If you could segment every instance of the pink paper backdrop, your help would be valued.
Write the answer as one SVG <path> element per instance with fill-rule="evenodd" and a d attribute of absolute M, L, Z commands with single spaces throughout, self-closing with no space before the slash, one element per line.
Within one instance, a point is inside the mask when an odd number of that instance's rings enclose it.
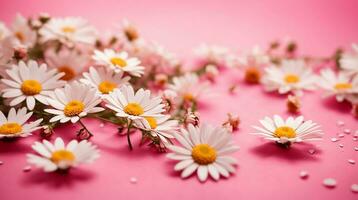
<path fill-rule="evenodd" d="M 332 99 L 322 99 L 320 92 L 306 93 L 303 99 L 302 115 L 321 124 L 326 134 L 323 141 L 312 144 L 295 145 L 292 149 L 285 151 L 248 134 L 252 130 L 250 126 L 258 123 L 258 119 L 275 114 L 288 115 L 285 110 L 285 98 L 277 95 L 264 93 L 260 86 L 249 86 L 241 82 L 242 76 L 238 71 L 231 72 L 225 71 L 212 89 L 217 95 L 204 100 L 200 110 L 203 121 L 219 125 L 225 118 L 227 112 L 238 113 L 242 121 L 240 131 L 234 134 L 234 139 L 242 149 L 235 154 L 239 162 L 237 173 L 228 179 L 217 182 L 210 180 L 202 184 L 194 177 L 182 181 L 177 173 L 173 172 L 174 163 L 167 160 L 164 155 L 153 152 L 144 147 L 138 147 L 138 140 L 134 140 L 135 151 L 128 152 L 125 138 L 115 134 L 116 129 L 108 123 L 101 129 L 98 121 L 86 120 L 92 131 L 97 133 L 92 141 L 101 148 L 102 156 L 95 164 L 72 170 L 69 176 L 54 174 L 45 174 L 36 169 L 26 173 L 21 170 L 26 166 L 25 154 L 31 152 L 30 145 L 38 139 L 37 135 L 14 142 L 0 142 L 0 160 L 4 162 L 0 169 L 0 199 L 88 199 L 247 199 L 358 199 L 358 194 L 351 193 L 350 186 L 354 183 L 358 183 L 357 165 L 348 164 L 348 159 L 358 160 L 358 152 L 353 149 L 358 143 L 352 140 L 352 135 L 347 135 L 338 142 L 332 143 L 330 139 L 343 131 L 336 126 L 336 120 L 343 120 L 346 124 L 344 128 L 358 129 L 357 121 L 349 113 L 350 105 L 337 103 Z M 17 12 L 31 17 L 42 11 L 57 16 L 81 16 L 88 19 L 101 30 L 112 29 L 125 17 L 136 23 L 141 29 L 146 38 L 156 40 L 185 59 L 192 53 L 192 48 L 203 42 L 218 44 L 245 50 L 255 44 L 265 45 L 268 41 L 286 36 L 290 36 L 300 43 L 300 52 L 305 54 L 330 55 L 337 46 L 345 46 L 358 41 L 357 21 L 358 17 L 358 1 L 314 1 L 304 0 L 295 2 L 286 0 L 268 1 L 180 1 L 112 1 L 46 1 L 42 0 L 30 1 L 13 0 L 0 2 L 0 19 L 9 23 Z M 73 138 L 76 127 L 70 126 L 58 129 L 57 134 L 68 140 Z M 335 178 L 338 182 L 337 188 L 329 189 L 322 186 L 322 180 L 329 177 Z M 228 87 L 234 83 L 238 86 L 237 93 L 233 95 L 227 94 Z M 299 170 L 308 170 L 309 178 L 305 180 L 299 178 Z M 130 177 L 138 178 L 138 184 L 130 184 Z M 307 152 L 311 148 L 317 148 L 317 152 L 312 155 Z M 345 145 L 340 149 L 339 144 Z"/>

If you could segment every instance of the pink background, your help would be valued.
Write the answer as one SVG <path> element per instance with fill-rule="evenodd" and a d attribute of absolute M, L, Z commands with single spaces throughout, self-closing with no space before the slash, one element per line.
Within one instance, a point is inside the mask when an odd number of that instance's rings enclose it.
<path fill-rule="evenodd" d="M 200 107 L 202 121 L 219 125 L 225 118 L 227 112 L 238 113 L 242 121 L 240 130 L 234 134 L 234 139 L 242 149 L 234 155 L 239 161 L 237 173 L 228 179 L 217 182 L 210 180 L 203 185 L 194 177 L 183 180 L 173 170 L 174 163 L 167 160 L 163 154 L 159 154 L 144 147 L 138 147 L 138 140 L 134 140 L 135 151 L 128 152 L 125 138 L 115 134 L 116 129 L 107 123 L 102 129 L 98 121 L 88 120 L 91 130 L 97 134 L 92 141 L 100 147 L 102 156 L 96 163 L 73 170 L 70 175 L 46 174 L 34 169 L 27 173 L 21 171 L 26 164 L 25 154 L 31 152 L 30 145 L 38 139 L 37 135 L 14 142 L 0 142 L 0 160 L 4 162 L 0 169 L 0 199 L 88 199 L 220 199 L 356 199 L 358 196 L 350 191 L 351 184 L 358 183 L 357 165 L 348 164 L 348 159 L 355 159 L 358 163 L 358 152 L 352 150 L 358 143 L 352 140 L 352 135 L 347 135 L 338 142 L 332 143 L 329 139 L 342 132 L 342 128 L 336 127 L 336 120 L 343 120 L 346 124 L 344 128 L 358 129 L 357 120 L 350 115 L 350 105 L 337 103 L 332 99 L 321 99 L 321 92 L 307 93 L 303 98 L 302 113 L 307 119 L 311 119 L 321 124 L 326 134 L 323 141 L 312 144 L 295 145 L 291 150 L 282 150 L 249 134 L 252 130 L 249 126 L 258 124 L 258 119 L 275 114 L 287 115 L 285 108 L 285 98 L 274 94 L 266 94 L 260 86 L 249 86 L 241 82 L 242 76 L 237 70 L 220 75 L 216 85 L 211 89 L 219 95 L 204 100 L 205 104 Z M 188 57 L 192 52 L 192 48 L 203 42 L 218 44 L 245 50 L 255 44 L 265 45 L 273 39 L 289 36 L 299 42 L 300 52 L 304 54 L 329 55 L 339 46 L 348 46 L 353 42 L 357 42 L 358 1 L 286 1 L 215 1 L 210 2 L 172 1 L 85 1 L 29 1 L 14 0 L 0 2 L 0 19 L 9 23 L 17 12 L 30 16 L 43 11 L 56 16 L 82 16 L 102 30 L 115 28 L 122 18 L 126 17 L 137 24 L 146 38 L 156 40 L 181 57 Z M 59 128 L 57 134 L 67 140 L 73 138 L 76 128 L 71 126 Z M 322 186 L 322 180 L 329 177 L 335 178 L 338 182 L 337 188 L 329 189 Z M 234 83 L 238 85 L 237 93 L 233 95 L 227 94 L 228 87 Z M 299 178 L 299 170 L 308 170 L 309 178 L 305 180 Z M 138 178 L 138 184 L 130 184 L 130 177 Z M 306 151 L 311 148 L 317 148 L 317 152 L 312 155 Z M 340 149 L 339 144 L 345 145 Z"/>

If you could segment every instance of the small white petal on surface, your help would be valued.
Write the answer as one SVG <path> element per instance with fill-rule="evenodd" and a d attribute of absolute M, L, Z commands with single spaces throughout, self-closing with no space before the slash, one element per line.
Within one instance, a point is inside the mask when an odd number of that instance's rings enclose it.
<path fill-rule="evenodd" d="M 358 184 L 352 184 L 351 187 L 352 192 L 358 193 Z"/>
<path fill-rule="evenodd" d="M 337 184 L 336 180 L 332 178 L 327 178 L 323 180 L 323 185 L 327 187 L 332 188 L 336 186 Z"/>

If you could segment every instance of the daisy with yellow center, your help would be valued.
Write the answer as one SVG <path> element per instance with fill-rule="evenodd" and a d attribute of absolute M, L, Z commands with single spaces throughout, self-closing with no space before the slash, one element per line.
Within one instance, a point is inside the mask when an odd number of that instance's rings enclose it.
<path fill-rule="evenodd" d="M 71 140 L 66 146 L 61 138 L 56 138 L 54 144 L 44 139 L 42 142 L 35 142 L 32 148 L 37 154 L 27 154 L 28 160 L 27 158 L 28 163 L 32 164 L 42 169 L 46 172 L 52 172 L 58 170 L 66 170 L 72 167 L 75 167 L 80 164 L 87 163 L 91 163 L 96 160 L 99 156 L 99 152 L 96 146 L 86 140 L 82 140 L 81 142 L 77 142 L 77 140 Z"/>
<path fill-rule="evenodd" d="M 208 63 L 216 65 L 225 65 L 225 63 L 226 59 L 230 52 L 228 51 L 230 50 L 225 47 L 214 45 L 203 44 L 194 50 L 194 52 L 204 63 Z"/>
<path fill-rule="evenodd" d="M 201 83 L 197 75 L 188 73 L 182 76 L 173 78 L 173 83 L 168 86 L 169 90 L 174 92 L 178 95 L 176 99 L 177 103 L 179 104 L 183 102 L 195 102 L 199 100 L 203 93 L 207 94 L 207 92 L 208 84 L 205 82 Z"/>
<path fill-rule="evenodd" d="M 62 48 L 61 51 L 57 52 L 53 50 L 50 50 L 45 53 L 45 57 L 47 64 L 48 62 L 49 67 L 57 69 L 58 71 L 64 73 L 64 76 L 61 77 L 62 80 L 69 81 L 73 81 L 81 73 L 86 66 L 87 62 L 87 57 L 73 50 L 65 49 L 67 48 Z"/>
<path fill-rule="evenodd" d="M 319 128 L 320 126 L 310 120 L 305 121 L 303 116 L 296 117 L 298 118 L 289 117 L 284 121 L 280 116 L 276 115 L 272 118 L 266 117 L 262 120 L 259 121 L 263 127 L 253 126 L 253 127 L 257 132 L 251 134 L 258 135 L 268 140 L 274 141 L 280 144 L 285 144 L 289 145 L 295 142 L 300 142 L 316 140 L 321 140 L 322 132 Z"/>
<path fill-rule="evenodd" d="M 124 51 L 120 52 L 115 52 L 114 50 L 110 49 L 104 49 L 106 50 L 102 51 L 95 50 L 93 57 L 93 58 L 97 63 L 98 64 L 103 65 L 114 71 L 116 73 L 121 73 L 125 72 L 133 76 L 139 77 L 143 75 L 144 73 L 144 67 L 140 66 L 141 62 L 138 58 L 134 57 L 129 57 L 128 53 Z"/>
<path fill-rule="evenodd" d="M 164 104 L 161 103 L 161 97 L 156 97 L 152 98 L 150 90 L 139 89 L 136 93 L 130 85 L 123 85 L 120 89 L 116 89 L 104 98 L 107 102 L 106 106 L 110 109 L 116 112 L 116 116 L 126 118 L 133 120 L 143 119 L 146 117 L 160 117 L 164 115 L 160 114 L 164 111 Z"/>
<path fill-rule="evenodd" d="M 86 85 L 74 81 L 70 84 L 65 85 L 65 88 L 57 89 L 49 95 L 51 96 L 47 98 L 49 105 L 53 107 L 53 109 L 45 109 L 45 113 L 46 112 L 56 115 L 50 119 L 50 122 L 60 121 L 60 123 L 65 123 L 69 121 L 75 123 L 85 116 L 89 113 L 95 113 L 100 112 L 104 110 L 104 108 L 95 106 L 101 103 L 101 99 L 96 90 Z"/>
<path fill-rule="evenodd" d="M 123 38 L 129 42 L 133 42 L 140 38 L 139 33 L 139 32 L 135 26 L 126 19 L 125 18 L 122 22 L 121 30 L 122 36 Z"/>
<path fill-rule="evenodd" d="M 167 116 L 157 117 L 144 117 L 144 119 L 136 120 L 134 121 L 137 128 L 144 130 L 149 131 L 152 136 L 154 137 L 158 137 L 162 143 L 166 146 L 170 144 L 169 140 L 175 137 L 172 134 L 178 131 L 178 121 L 176 120 L 170 120 L 170 115 L 165 115 Z"/>
<path fill-rule="evenodd" d="M 67 17 L 65 18 L 52 18 L 41 28 L 39 32 L 42 37 L 43 42 L 49 41 L 58 40 L 63 43 L 71 45 L 75 43 L 79 43 L 93 45 L 95 44 L 97 32 L 95 28 L 89 24 L 86 20 L 78 17 Z"/>
<path fill-rule="evenodd" d="M 349 100 L 356 94 L 358 94 L 358 76 L 354 77 L 356 78 L 351 79 L 351 77 L 346 73 L 341 72 L 337 73 L 330 69 L 326 69 L 321 71 L 321 77 L 319 83 L 318 83 L 321 88 L 325 90 L 325 96 L 335 96 L 337 101 L 341 102 L 345 100 Z"/>
<path fill-rule="evenodd" d="M 303 60 L 283 60 L 281 66 L 277 67 L 278 66 L 273 66 L 265 68 L 265 74 L 262 81 L 267 91 L 277 91 L 281 94 L 285 94 L 291 92 L 292 92 L 298 95 L 302 95 L 302 90 L 311 90 L 315 89 L 317 79 L 310 68 L 308 68 Z"/>
<path fill-rule="evenodd" d="M 83 73 L 83 77 L 80 81 L 85 84 L 96 89 L 101 96 L 106 95 L 112 92 L 114 89 L 119 88 L 123 85 L 127 84 L 131 77 L 127 76 L 123 77 L 123 72 L 115 73 L 107 69 L 102 67 L 98 68 L 90 67 L 89 72 L 85 72 Z"/>
<path fill-rule="evenodd" d="M 19 14 L 17 14 L 14 21 L 13 22 L 11 27 L 10 28 L 12 32 L 14 37 L 18 43 L 19 43 L 23 46 L 28 47 L 33 47 L 36 41 L 37 37 L 36 32 L 29 26 L 28 21 L 26 18 Z"/>
<path fill-rule="evenodd" d="M 250 84 L 257 84 L 261 82 L 262 75 L 263 71 L 263 68 L 270 64 L 270 58 L 266 52 L 261 47 L 256 45 L 250 51 L 246 52 L 243 56 L 239 56 L 239 57 L 234 55 L 229 57 L 229 61 L 228 61 L 232 66 L 236 66 L 243 69 L 245 74 L 244 75 L 244 81 Z"/>
<path fill-rule="evenodd" d="M 117 117 L 123 118 L 127 120 L 127 139 L 130 151 L 132 149 L 132 145 L 130 139 L 130 130 L 134 121 L 135 124 L 137 120 L 145 120 L 146 118 L 152 122 L 152 126 L 154 126 L 153 119 L 151 118 L 159 117 L 163 116 L 162 112 L 164 112 L 164 104 L 162 104 L 162 99 L 159 97 L 151 97 L 151 93 L 150 90 L 139 89 L 136 93 L 131 85 L 123 85 L 120 89 L 116 89 L 108 95 L 104 96 L 106 103 L 106 107 L 107 107 L 115 112 Z"/>
<path fill-rule="evenodd" d="M 206 181 L 209 175 L 216 181 L 222 176 L 227 178 L 230 174 L 235 172 L 234 166 L 237 162 L 235 158 L 231 157 L 230 154 L 238 150 L 238 146 L 234 145 L 231 135 L 224 127 L 213 127 L 205 124 L 199 127 L 195 127 L 190 124 L 187 130 L 181 128 L 181 134 L 175 133 L 174 134 L 175 139 L 179 142 L 181 146 L 172 145 L 168 145 L 168 148 L 173 152 L 166 155 L 168 158 L 180 161 L 175 165 L 174 170 L 178 171 L 182 171 L 181 175 L 182 179 L 188 177 L 196 171 L 200 181 Z"/>
<path fill-rule="evenodd" d="M 47 98 L 49 93 L 56 88 L 62 87 L 66 82 L 59 80 L 64 74 L 62 73 L 58 73 L 56 69 L 51 70 L 47 70 L 47 64 L 38 65 L 37 62 L 30 60 L 27 64 L 22 61 L 20 61 L 18 65 L 13 65 L 11 69 L 7 70 L 7 77 L 1 80 L 5 86 L 3 90 L 2 90 L 4 98 L 11 98 L 10 106 L 15 106 L 26 100 L 27 108 L 31 110 L 35 107 L 36 100 L 46 105 L 47 105 Z"/>
<path fill-rule="evenodd" d="M 15 108 L 11 108 L 9 112 L 7 118 L 0 110 L 0 139 L 2 138 L 21 137 L 25 137 L 31 135 L 31 132 L 35 131 L 42 128 L 38 125 L 41 123 L 42 119 L 38 119 L 38 120 L 32 122 L 28 122 L 33 113 L 31 112 L 27 113 L 27 109 L 23 108 L 19 109 L 16 112 Z"/>

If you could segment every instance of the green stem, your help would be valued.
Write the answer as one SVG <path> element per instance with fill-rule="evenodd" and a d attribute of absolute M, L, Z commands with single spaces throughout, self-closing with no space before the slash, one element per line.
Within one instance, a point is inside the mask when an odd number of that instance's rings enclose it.
<path fill-rule="evenodd" d="M 113 120 L 112 120 L 102 117 L 94 115 L 92 116 L 90 116 L 90 117 L 102 120 L 108 122 L 119 125 L 123 125 L 121 124 L 122 123 L 116 122 Z"/>
<path fill-rule="evenodd" d="M 128 119 L 127 134 L 127 140 L 129 147 L 130 150 L 134 150 L 133 149 L 130 138 L 130 129 L 132 125 L 132 121 L 129 119 Z"/>
<path fill-rule="evenodd" d="M 90 134 L 90 137 L 94 136 L 93 135 L 87 128 L 83 123 L 80 118 L 78 121 L 83 128 Z"/>

